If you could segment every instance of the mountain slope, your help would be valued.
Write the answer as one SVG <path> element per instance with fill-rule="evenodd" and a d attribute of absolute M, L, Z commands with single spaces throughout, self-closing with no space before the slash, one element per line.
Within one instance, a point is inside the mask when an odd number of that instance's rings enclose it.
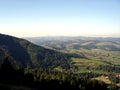
<path fill-rule="evenodd" d="M 38 46 L 24 39 L 18 38 L 12 36 L 1 34 L 0 35 L 0 61 L 2 61 L 5 56 L 8 55 L 12 57 L 11 61 L 17 63 L 17 64 L 21 64 L 25 67 L 40 68 L 40 67 L 45 68 L 50 68 L 52 69 L 58 67 L 65 68 L 63 69 L 67 69 L 71 66 L 69 64 L 71 56 L 67 54 L 62 53 L 52 50 L 44 48 L 40 46 Z"/>

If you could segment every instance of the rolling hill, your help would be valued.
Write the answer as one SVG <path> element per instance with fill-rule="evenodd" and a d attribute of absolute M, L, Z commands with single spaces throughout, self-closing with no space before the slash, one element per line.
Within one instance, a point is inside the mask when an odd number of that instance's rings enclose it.
<path fill-rule="evenodd" d="M 120 42 L 120 38 L 116 38 L 108 37 L 105 38 L 101 37 L 38 37 L 34 38 L 26 38 L 29 40 L 38 45 L 40 45 L 46 48 L 47 48 L 59 51 L 60 52 L 76 54 L 81 55 L 87 58 L 72 58 L 72 63 L 71 61 L 73 68 L 71 69 L 75 68 L 75 72 L 79 73 L 83 72 L 87 72 L 104 73 L 110 73 L 115 72 L 120 73 Z"/>

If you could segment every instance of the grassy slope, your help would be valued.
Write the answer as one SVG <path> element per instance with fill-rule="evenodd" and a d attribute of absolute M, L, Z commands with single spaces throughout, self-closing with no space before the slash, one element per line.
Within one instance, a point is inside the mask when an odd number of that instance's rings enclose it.
<path fill-rule="evenodd" d="M 91 71 L 95 71 L 96 73 L 96 70 L 95 69 L 101 65 L 119 65 L 120 61 L 120 55 L 119 57 L 120 51 L 110 51 L 98 49 L 85 50 L 83 49 L 78 51 L 80 52 L 78 53 L 84 53 L 85 57 L 86 55 L 88 59 L 74 58 L 73 57 L 72 62 L 74 62 L 74 66 L 75 65 L 79 67 L 78 72 L 81 72 L 81 70 L 84 71 L 82 70 L 87 71 L 88 71 L 88 67 L 90 70 Z M 97 72 L 103 72 L 100 70 L 98 71 L 97 69 Z"/>
<path fill-rule="evenodd" d="M 113 42 L 107 41 L 91 41 L 93 40 L 89 41 L 79 42 L 72 40 L 74 41 L 70 43 L 66 43 L 61 41 L 60 42 L 58 41 L 54 41 L 51 43 L 43 47 L 52 48 L 59 51 L 67 53 L 73 53 L 83 55 L 87 58 L 73 58 L 72 61 L 72 65 L 78 68 L 76 72 L 88 72 L 90 71 L 98 73 L 109 73 L 108 71 L 102 70 L 98 70 L 97 67 L 98 69 L 100 65 L 104 66 L 108 67 L 106 66 L 112 67 L 117 66 L 115 67 L 120 68 L 120 43 Z M 57 43 L 58 42 L 60 43 Z"/>

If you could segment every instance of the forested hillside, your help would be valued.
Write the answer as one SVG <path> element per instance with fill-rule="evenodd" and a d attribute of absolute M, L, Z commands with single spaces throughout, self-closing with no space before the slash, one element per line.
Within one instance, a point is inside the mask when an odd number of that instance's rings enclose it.
<path fill-rule="evenodd" d="M 7 35 L 0 34 L 0 63 L 1 63 L 5 56 L 10 56 L 11 58 L 11 62 L 16 64 L 20 64 L 24 66 L 26 68 L 41 68 L 39 67 L 51 69 L 58 68 L 65 70 L 70 68 L 70 63 L 69 63 L 71 59 L 71 57 L 81 57 L 78 55 L 66 54 L 53 50 L 44 48 L 40 46 L 34 44 L 24 39 L 11 36 Z"/>
<path fill-rule="evenodd" d="M 0 65 L 0 90 L 33 90 L 50 89 L 54 90 L 58 89 L 62 89 L 79 90 L 90 90 L 88 89 L 97 90 L 108 90 L 117 89 L 116 85 L 113 89 L 113 87 L 108 85 L 101 81 L 95 80 L 96 79 L 92 80 L 93 79 L 89 78 L 87 74 L 85 75 L 77 75 L 77 76 L 72 73 L 58 72 L 53 70 L 43 69 L 43 68 L 35 70 L 36 69 L 25 69 L 21 66 L 14 67 L 10 62 L 9 59 L 9 57 L 7 57 L 2 61 L 5 61 L 1 64 Z"/>

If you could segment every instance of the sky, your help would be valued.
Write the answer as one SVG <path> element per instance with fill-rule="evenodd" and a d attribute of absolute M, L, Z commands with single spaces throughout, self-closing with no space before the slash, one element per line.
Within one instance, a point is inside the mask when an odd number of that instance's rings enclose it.
<path fill-rule="evenodd" d="M 94 36 L 113 37 L 120 37 L 120 0 L 0 0 L 0 33 L 5 34 L 7 34 L 19 37 L 29 37 L 48 36 Z"/>

